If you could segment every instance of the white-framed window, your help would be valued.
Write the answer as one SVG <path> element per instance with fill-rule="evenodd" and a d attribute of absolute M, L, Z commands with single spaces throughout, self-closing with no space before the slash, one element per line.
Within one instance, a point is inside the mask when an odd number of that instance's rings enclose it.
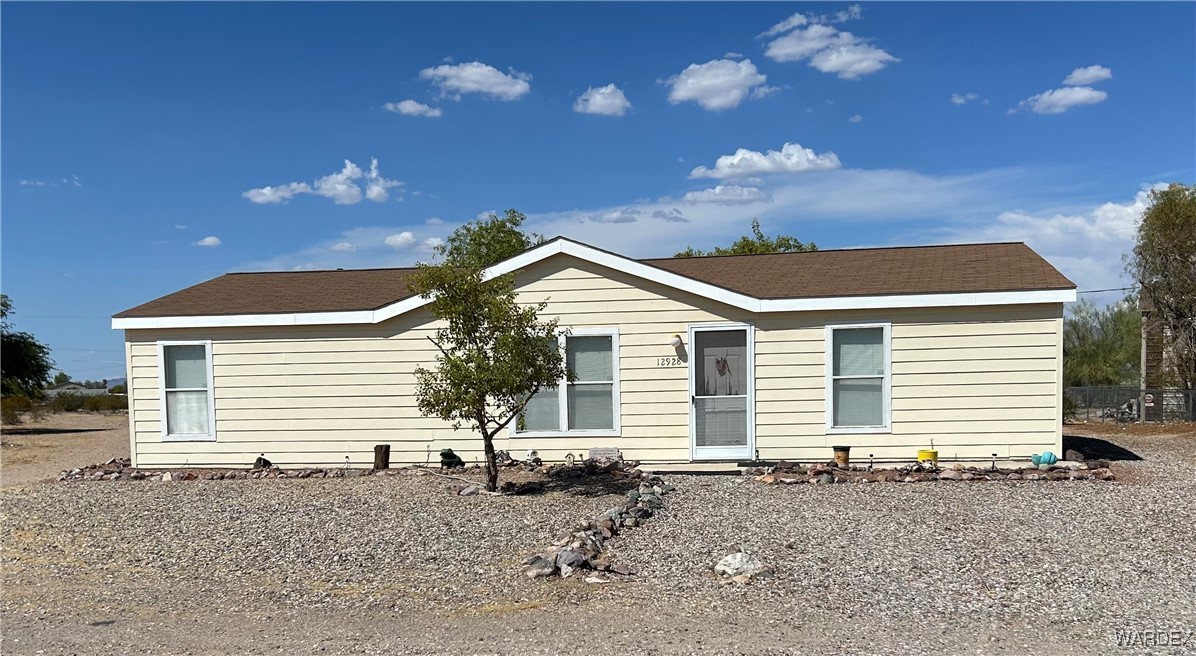
<path fill-rule="evenodd" d="M 161 406 L 160 419 L 163 441 L 216 441 L 211 341 L 167 341 L 158 343 L 159 387 Z"/>
<path fill-rule="evenodd" d="M 891 323 L 859 323 L 826 325 L 826 427 L 828 433 L 885 433 L 891 431 Z"/>
<path fill-rule="evenodd" d="M 616 328 L 579 328 L 558 336 L 560 346 L 564 352 L 568 369 L 576 375 L 573 383 L 563 379 L 555 386 L 542 389 L 532 397 L 522 414 L 514 423 L 512 434 L 516 436 L 550 436 L 561 435 L 618 436 L 620 431 L 619 382 L 619 334 Z"/>

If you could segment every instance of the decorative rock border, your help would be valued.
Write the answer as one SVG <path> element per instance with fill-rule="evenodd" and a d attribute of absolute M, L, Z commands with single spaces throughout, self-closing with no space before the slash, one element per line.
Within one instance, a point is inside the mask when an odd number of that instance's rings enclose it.
<path fill-rule="evenodd" d="M 105 462 L 62 471 L 57 478 L 58 482 L 135 480 L 168 481 L 308 478 L 341 478 L 363 476 L 374 474 L 393 475 L 401 471 L 397 469 L 380 471 L 340 468 L 307 468 L 287 470 L 276 467 L 253 469 L 211 469 L 205 468 L 161 469 L 151 470 L 132 467 L 128 458 L 112 458 Z"/>
<path fill-rule="evenodd" d="M 1107 460 L 1089 460 L 1084 462 L 1059 461 L 1052 465 L 1011 469 L 957 465 L 944 469 L 932 464 L 920 463 L 887 469 L 872 469 L 864 467 L 842 467 L 833 462 L 804 466 L 782 461 L 772 467 L 751 467 L 743 469 L 743 474 L 765 484 L 819 484 L 850 483 L 956 481 L 1055 481 L 1076 480 L 1115 481 Z"/>
<path fill-rule="evenodd" d="M 664 496 L 674 491 L 675 487 L 666 483 L 658 476 L 648 474 L 638 469 L 619 469 L 608 464 L 598 463 L 598 467 L 618 475 L 641 479 L 639 487 L 628 492 L 621 504 L 612 508 L 590 520 L 581 522 L 573 529 L 564 533 L 547 549 L 524 559 L 521 563 L 524 574 L 530 578 L 544 578 L 556 575 L 567 577 L 580 570 L 592 570 L 630 576 L 636 572 L 623 563 L 611 563 L 605 551 L 610 539 L 626 529 L 639 526 L 665 507 Z M 595 577 L 587 577 L 586 582 L 603 583 L 608 581 Z"/>

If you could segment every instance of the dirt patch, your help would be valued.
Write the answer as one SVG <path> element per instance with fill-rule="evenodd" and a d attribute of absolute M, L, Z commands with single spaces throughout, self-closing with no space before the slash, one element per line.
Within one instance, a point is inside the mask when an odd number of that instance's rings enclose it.
<path fill-rule="evenodd" d="M 2 426 L 3 438 L 0 448 L 0 486 L 15 486 L 55 479 L 62 470 L 119 457 L 129 457 L 128 417 L 126 413 L 107 414 L 85 413 L 61 413 L 48 415 L 38 420 L 26 419 L 23 424 Z"/>

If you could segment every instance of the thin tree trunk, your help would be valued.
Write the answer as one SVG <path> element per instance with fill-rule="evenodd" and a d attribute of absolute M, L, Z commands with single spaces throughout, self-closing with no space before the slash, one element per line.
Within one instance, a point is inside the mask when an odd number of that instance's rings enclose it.
<path fill-rule="evenodd" d="M 493 443 L 493 435 L 483 430 L 483 434 L 485 461 L 486 485 L 486 490 L 490 492 L 496 492 L 498 484 L 498 471 L 496 459 L 496 454 Z"/>

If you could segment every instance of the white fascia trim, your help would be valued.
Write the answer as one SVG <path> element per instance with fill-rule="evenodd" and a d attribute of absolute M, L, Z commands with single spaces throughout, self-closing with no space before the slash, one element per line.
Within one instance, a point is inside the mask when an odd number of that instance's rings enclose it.
<path fill-rule="evenodd" d="M 884 309 L 937 307 L 959 307 L 1076 302 L 1076 290 L 1047 290 L 899 295 L 815 298 L 811 299 L 771 299 L 761 301 L 761 312 L 824 311 L 833 310 Z"/>
<path fill-rule="evenodd" d="M 238 315 L 113 318 L 112 329 L 198 328 L 219 327 L 244 327 L 375 323 L 374 315 L 380 311 L 365 311 L 310 313 Z"/>
<path fill-rule="evenodd" d="M 488 279 L 514 272 L 558 254 L 564 254 L 731 306 L 754 313 L 839 310 L 944 307 L 1046 303 L 1067 303 L 1076 301 L 1076 290 L 1047 290 L 999 292 L 898 295 L 801 299 L 758 299 L 565 239 L 557 239 L 488 268 L 484 276 Z M 203 316 L 116 318 L 112 320 L 112 329 L 206 328 L 353 324 L 376 324 L 427 305 L 429 299 L 415 296 L 372 311 Z"/>

